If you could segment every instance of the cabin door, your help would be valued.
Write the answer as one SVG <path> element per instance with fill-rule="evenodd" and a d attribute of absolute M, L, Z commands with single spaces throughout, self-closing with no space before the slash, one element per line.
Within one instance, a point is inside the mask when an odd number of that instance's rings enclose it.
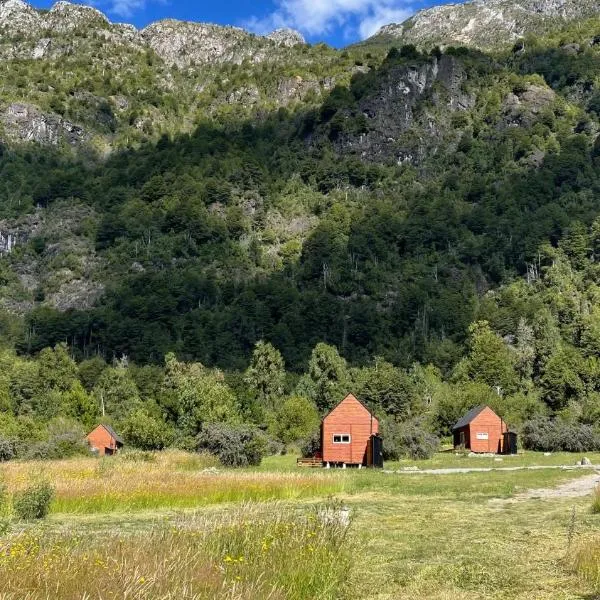
<path fill-rule="evenodd" d="M 383 468 L 383 442 L 381 437 L 377 435 L 373 435 L 371 438 L 371 466 L 378 468 Z"/>

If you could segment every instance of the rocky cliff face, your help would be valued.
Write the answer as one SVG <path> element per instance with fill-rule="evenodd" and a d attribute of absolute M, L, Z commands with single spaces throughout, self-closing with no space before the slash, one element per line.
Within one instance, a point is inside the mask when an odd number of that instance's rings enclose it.
<path fill-rule="evenodd" d="M 582 18 L 600 15 L 600 3 L 595 0 L 476 0 L 470 2 L 440 6 L 421 11 L 403 24 L 393 24 L 383 27 L 375 37 L 379 39 L 399 40 L 403 43 L 425 47 L 457 45 L 467 45 L 485 50 L 498 48 L 514 41 L 529 32 L 541 32 L 562 22 Z"/>
<path fill-rule="evenodd" d="M 24 56 L 36 59 L 46 57 L 52 45 L 51 40 L 67 33 L 80 31 L 99 34 L 117 44 L 128 44 L 140 47 L 149 47 L 169 64 L 181 66 L 227 62 L 239 63 L 246 58 L 259 61 L 265 58 L 269 52 L 280 46 L 290 47 L 304 42 L 304 38 L 297 32 L 287 29 L 277 30 L 267 37 L 256 36 L 238 28 L 172 20 L 166 20 L 155 23 L 140 31 L 129 25 L 111 23 L 105 15 L 94 8 L 62 1 L 57 2 L 49 12 L 40 12 L 21 0 L 0 0 L 0 31 L 7 37 L 19 36 L 36 42 L 33 46 L 24 43 L 21 49 L 15 47 L 2 49 L 1 54 L 12 56 Z"/>
<path fill-rule="evenodd" d="M 403 163 L 420 163 L 427 154 L 436 152 L 438 147 L 446 141 L 447 134 L 453 134 L 447 122 L 454 112 L 469 110 L 475 106 L 476 96 L 465 89 L 468 77 L 463 65 L 453 57 L 445 56 L 419 65 L 397 65 L 387 71 L 383 77 L 379 78 L 375 87 L 359 101 L 357 114 L 364 116 L 365 133 L 340 136 L 337 147 L 343 152 L 357 154 L 364 160 Z"/>

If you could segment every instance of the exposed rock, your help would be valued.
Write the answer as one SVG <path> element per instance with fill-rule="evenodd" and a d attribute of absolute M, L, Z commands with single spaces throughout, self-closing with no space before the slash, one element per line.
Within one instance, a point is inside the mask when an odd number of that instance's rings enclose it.
<path fill-rule="evenodd" d="M 37 33 L 41 25 L 41 18 L 38 12 L 26 3 L 21 0 L 0 0 L 0 28 L 4 28 L 11 34 L 28 34 Z"/>
<path fill-rule="evenodd" d="M 503 113 L 502 125 L 506 126 L 529 126 L 535 121 L 543 110 L 549 107 L 554 103 L 556 96 L 555 92 L 549 88 L 537 85 L 530 85 L 523 91 L 518 94 L 512 93 L 505 98 L 502 105 Z"/>
<path fill-rule="evenodd" d="M 233 91 L 227 96 L 226 100 L 228 104 L 236 104 L 241 103 L 245 105 L 252 105 L 257 103 L 260 98 L 260 93 L 258 89 L 254 84 L 250 86 L 244 87 Z"/>
<path fill-rule="evenodd" d="M 193 63 L 198 64 L 230 62 L 239 64 L 246 58 L 258 60 L 264 57 L 264 49 L 260 39 L 238 28 L 172 20 L 165 20 L 153 24 L 141 31 L 142 38 L 151 48 L 169 64 L 173 64 L 182 67 Z"/>
<path fill-rule="evenodd" d="M 81 28 L 109 27 L 110 23 L 107 17 L 101 12 L 93 7 L 79 4 L 73 4 L 69 2 L 59 1 L 52 8 L 47 15 L 44 25 L 55 32 L 62 33 Z"/>
<path fill-rule="evenodd" d="M 555 25 L 557 21 L 566 21 L 593 16 L 600 14 L 600 4 L 595 0 L 475 0 L 461 4 L 450 4 L 423 10 L 401 24 L 391 24 L 382 28 L 374 37 L 399 39 L 404 43 L 425 47 L 457 45 L 467 45 L 483 49 L 491 49 L 513 43 L 528 32 L 542 32 Z"/>
<path fill-rule="evenodd" d="M 314 80 L 305 80 L 300 76 L 282 79 L 278 84 L 277 95 L 278 104 L 286 105 L 294 101 L 302 100 L 308 92 L 321 93 L 321 88 L 319 82 Z"/>
<path fill-rule="evenodd" d="M 49 50 L 51 45 L 51 38 L 41 38 L 37 43 L 35 47 L 32 52 L 32 58 L 38 60 L 36 59 L 41 59 L 47 56 Z"/>
<path fill-rule="evenodd" d="M 427 96 L 435 106 L 447 108 L 444 113 L 468 110 L 475 105 L 476 98 L 463 90 L 467 75 L 461 63 L 452 57 L 444 55 L 440 60 L 434 59 L 427 63 L 416 66 L 398 65 L 389 69 L 380 81 L 379 86 L 359 101 L 359 111 L 368 122 L 368 133 L 361 134 L 342 135 L 337 142 L 341 151 L 355 153 L 368 160 L 393 159 L 398 165 L 406 162 L 417 163 L 422 159 L 427 150 L 434 151 L 442 136 L 438 115 L 422 110 L 421 101 Z M 403 141 L 406 134 L 410 139 L 410 143 Z"/>
<path fill-rule="evenodd" d="M 305 38 L 297 31 L 290 28 L 282 28 L 274 31 L 266 37 L 270 40 L 281 46 L 288 47 L 293 47 L 293 46 L 306 43 Z"/>
<path fill-rule="evenodd" d="M 63 284 L 57 292 L 52 293 L 47 296 L 45 302 L 54 308 L 60 311 L 65 311 L 73 309 L 80 310 L 84 310 L 92 308 L 104 293 L 105 288 L 103 284 L 85 279 L 71 279 L 72 273 L 66 271 L 61 274 L 70 280 Z"/>
<path fill-rule="evenodd" d="M 17 247 L 27 243 L 30 238 L 34 236 L 40 227 L 41 223 L 41 217 L 38 211 L 34 214 L 25 216 L 17 220 L 0 220 L 0 255 L 4 255 L 9 254 Z"/>
<path fill-rule="evenodd" d="M 581 51 L 581 48 L 579 44 L 573 43 L 572 44 L 568 44 L 561 46 L 562 51 L 566 54 L 570 56 L 574 56 L 578 55 Z"/>
<path fill-rule="evenodd" d="M 4 126 L 7 137 L 19 142 L 34 142 L 44 145 L 59 145 L 62 141 L 72 145 L 76 145 L 86 140 L 87 136 L 82 128 L 54 114 L 46 114 L 34 105 L 22 103 L 16 103 L 8 106 L 6 110 L 0 113 L 0 121 Z"/>

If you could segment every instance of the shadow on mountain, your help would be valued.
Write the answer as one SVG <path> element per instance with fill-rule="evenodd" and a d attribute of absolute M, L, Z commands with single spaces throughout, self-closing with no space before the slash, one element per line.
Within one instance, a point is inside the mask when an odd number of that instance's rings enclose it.
<path fill-rule="evenodd" d="M 266 338 L 281 350 L 290 368 L 300 369 L 319 340 L 337 345 L 349 360 L 359 364 L 378 354 L 405 366 L 416 360 L 432 361 L 446 370 L 457 360 L 469 323 L 482 314 L 481 299 L 487 290 L 525 273 L 543 241 L 556 244 L 574 220 L 589 223 L 597 216 L 600 175 L 590 134 L 576 132 L 572 117 L 549 103 L 552 120 L 535 113 L 516 130 L 501 108 L 480 102 L 455 108 L 450 88 L 438 79 L 410 103 L 384 91 L 393 83 L 398 87 L 444 60 L 466 74 L 456 94 L 483 93 L 505 75 L 502 68 L 480 53 L 453 50 L 447 59 L 438 54 L 423 56 L 410 49 L 392 53 L 378 72 L 356 76 L 350 89 L 336 88 L 320 109 L 291 114 L 283 109 L 258 121 L 226 125 L 202 124 L 195 132 L 115 155 L 98 169 L 76 173 L 73 167 L 64 168 L 64 189 L 50 187 L 44 203 L 74 195 L 93 205 L 101 216 L 95 242 L 110 268 L 110 283 L 102 302 L 92 310 L 60 312 L 40 306 L 27 317 L 27 335 L 18 343 L 21 351 L 32 353 L 66 339 L 82 356 L 99 352 L 108 358 L 125 354 L 137 362 L 160 362 L 167 351 L 176 351 L 181 357 L 231 369 L 243 368 L 255 342 Z M 382 120 L 372 125 L 382 113 L 406 119 L 408 105 L 413 119 L 404 139 L 378 147 L 371 157 L 356 152 L 357 143 L 381 134 Z M 418 138 L 429 135 L 424 146 L 430 149 L 434 130 L 439 130 L 434 150 L 398 164 L 398 156 L 418 148 Z M 389 123 L 402 137 L 399 123 Z"/>

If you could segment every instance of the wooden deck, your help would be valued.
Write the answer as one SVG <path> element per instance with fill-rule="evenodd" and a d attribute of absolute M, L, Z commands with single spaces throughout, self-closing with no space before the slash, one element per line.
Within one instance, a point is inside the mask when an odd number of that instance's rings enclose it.
<path fill-rule="evenodd" d="M 297 458 L 297 467 L 314 468 L 323 468 L 323 463 L 322 459 L 318 458 Z"/>

